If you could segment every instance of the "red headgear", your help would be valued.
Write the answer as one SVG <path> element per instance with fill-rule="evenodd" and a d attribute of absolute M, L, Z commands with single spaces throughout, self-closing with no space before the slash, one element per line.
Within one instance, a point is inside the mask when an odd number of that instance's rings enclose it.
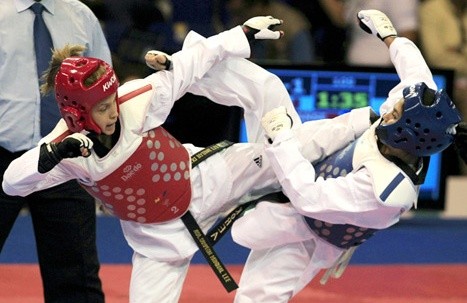
<path fill-rule="evenodd" d="M 110 65 L 100 59 L 87 57 L 70 57 L 63 61 L 55 78 L 55 88 L 56 98 L 61 114 L 70 130 L 74 132 L 79 132 L 84 129 L 100 134 L 101 130 L 91 117 L 91 110 L 94 105 L 116 92 L 119 85 L 118 79 Z M 97 70 L 100 66 L 104 66 L 106 71 L 96 82 L 89 87 L 85 86 L 84 81 Z"/>

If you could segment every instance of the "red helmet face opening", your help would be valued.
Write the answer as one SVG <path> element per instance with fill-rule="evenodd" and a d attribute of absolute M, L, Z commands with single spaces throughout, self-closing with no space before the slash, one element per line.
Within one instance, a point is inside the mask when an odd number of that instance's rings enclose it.
<path fill-rule="evenodd" d="M 62 63 L 55 79 L 55 87 L 56 99 L 62 116 L 66 122 L 69 129 L 74 132 L 81 132 L 83 129 L 101 134 L 101 128 L 92 120 L 91 111 L 93 106 L 108 97 L 117 92 L 119 84 L 118 80 L 111 66 L 102 60 L 96 58 L 84 57 L 71 57 L 65 59 Z M 84 84 L 85 80 L 91 76 L 101 66 L 105 67 L 105 73 L 94 83 L 90 87 Z"/>

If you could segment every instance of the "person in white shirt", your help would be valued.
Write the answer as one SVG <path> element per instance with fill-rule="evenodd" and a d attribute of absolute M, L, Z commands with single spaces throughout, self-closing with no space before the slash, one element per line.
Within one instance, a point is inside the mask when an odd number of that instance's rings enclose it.
<path fill-rule="evenodd" d="M 364 242 L 376 232 L 396 224 L 404 213 L 417 205 L 418 190 L 428 168 L 429 156 L 442 151 L 454 142 L 467 162 L 467 124 L 461 121 L 460 113 L 444 90 L 437 90 L 429 69 L 416 45 L 406 38 L 399 37 L 391 22 L 385 14 L 376 10 L 364 10 L 357 13 L 363 29 L 384 40 L 401 82 L 390 91 L 387 99 L 380 109 L 381 116 L 362 136 L 342 150 L 320 162 L 310 162 L 302 156 L 299 143 L 289 128 L 287 112 L 284 108 L 275 109 L 264 116 L 263 125 L 273 144 L 266 146 L 266 154 L 290 203 L 261 202 L 233 224 L 232 233 L 234 241 L 251 250 L 243 271 L 235 299 L 235 303 L 268 302 L 287 302 L 304 288 L 322 269 L 328 269 L 322 280 L 324 284 L 329 277 L 340 277 L 356 247 Z"/>
<path fill-rule="evenodd" d="M 53 128 L 61 117 L 53 97 L 39 95 L 40 78 L 52 54 L 50 47 L 60 48 L 69 43 L 86 45 L 87 50 L 83 55 L 99 58 L 111 64 L 111 53 L 99 21 L 91 9 L 80 0 L 1 0 L 0 6 L 0 176 L 4 173 L 10 162 L 38 144 L 39 140 Z M 97 303 L 106 302 L 99 273 L 100 267 L 96 242 L 96 200 L 85 192 L 76 181 L 72 180 L 55 187 L 23 197 L 11 196 L 0 190 L 0 254 L 13 237 L 11 232 L 18 217 L 24 213 L 31 217 L 42 284 L 44 302 L 92 302 Z M 37 33 L 47 33 L 43 37 L 48 39 L 36 41 Z M 40 26 L 42 19 L 48 31 L 40 31 Z M 60 247 L 59 254 L 50 247 Z M 13 284 L 22 281 L 9 280 Z"/>

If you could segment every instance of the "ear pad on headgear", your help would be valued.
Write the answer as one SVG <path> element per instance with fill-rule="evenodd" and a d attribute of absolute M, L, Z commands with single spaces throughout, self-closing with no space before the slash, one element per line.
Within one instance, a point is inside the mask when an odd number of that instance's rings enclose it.
<path fill-rule="evenodd" d="M 85 121 L 80 111 L 77 109 L 70 106 L 65 106 L 63 107 L 62 108 L 62 115 L 69 128 L 72 132 L 80 132 L 84 127 Z"/>

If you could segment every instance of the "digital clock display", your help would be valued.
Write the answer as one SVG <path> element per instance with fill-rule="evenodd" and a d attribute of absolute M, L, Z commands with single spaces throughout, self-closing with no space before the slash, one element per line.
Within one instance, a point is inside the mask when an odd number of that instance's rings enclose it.
<path fill-rule="evenodd" d="M 318 111 L 322 114 L 322 118 L 333 116 L 357 108 L 371 106 L 378 112 L 380 104 L 386 99 L 389 90 L 388 85 L 396 85 L 398 81 L 397 74 L 388 74 L 386 79 L 384 74 L 377 77 L 368 73 L 346 72 L 333 72 L 327 71 L 313 72 L 296 70 L 292 73 L 282 70 L 269 70 L 280 77 L 287 89 L 298 111 L 310 115 L 310 111 Z"/>
<path fill-rule="evenodd" d="M 324 90 L 316 92 L 316 109 L 328 109 L 349 110 L 362 107 L 369 106 L 368 92 L 340 91 L 322 91 Z"/>

